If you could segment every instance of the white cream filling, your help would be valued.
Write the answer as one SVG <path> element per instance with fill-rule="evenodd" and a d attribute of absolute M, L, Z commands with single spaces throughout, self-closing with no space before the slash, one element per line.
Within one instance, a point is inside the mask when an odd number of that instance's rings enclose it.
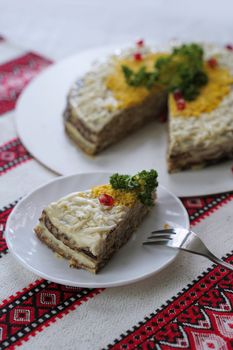
<path fill-rule="evenodd" d="M 73 250 L 67 246 L 62 242 L 52 235 L 44 225 L 40 223 L 40 224 L 36 225 L 43 231 L 43 236 L 47 238 L 51 243 L 52 241 L 52 245 L 56 248 L 58 247 L 64 254 L 68 255 L 72 258 L 76 260 L 81 264 L 89 267 L 90 268 L 95 268 L 95 262 L 94 262 L 83 254 L 84 253 L 78 252 Z"/>
<path fill-rule="evenodd" d="M 81 144 L 83 148 L 88 150 L 91 152 L 95 152 L 96 148 L 96 145 L 90 142 L 81 135 L 80 133 L 71 123 L 67 122 L 66 123 L 66 127 L 67 129 L 74 141 L 76 140 L 77 143 Z"/>

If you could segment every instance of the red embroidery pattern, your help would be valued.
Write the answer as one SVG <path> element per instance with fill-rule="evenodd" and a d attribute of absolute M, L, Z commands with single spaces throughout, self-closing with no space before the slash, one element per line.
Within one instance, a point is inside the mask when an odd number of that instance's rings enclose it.
<path fill-rule="evenodd" d="M 24 55 L 11 61 L 4 64 L 0 65 L 0 115 L 14 109 L 17 99 L 23 89 L 37 74 L 51 63 L 51 61 L 40 56 L 34 53 L 28 53 Z"/>
<path fill-rule="evenodd" d="M 13 208 L 16 203 L 17 202 L 15 202 L 4 208 L 0 211 L 0 257 L 7 252 L 8 249 L 7 248 L 6 242 L 3 236 L 3 235 L 5 228 L 6 222 Z"/>
<path fill-rule="evenodd" d="M 0 349 L 13 348 L 17 345 L 21 344 L 22 340 L 28 340 L 29 336 L 35 335 L 35 333 L 42 330 L 57 319 L 62 317 L 70 311 L 75 309 L 79 305 L 100 292 L 102 289 L 90 289 L 70 287 L 43 280 L 37 280 L 37 281 L 21 292 L 17 293 L 17 295 L 4 301 L 0 307 Z"/>
<path fill-rule="evenodd" d="M 1 146 L 0 147 L 0 175 L 1 175 L 20 164 L 32 159 L 31 155 L 28 152 L 17 137 Z"/>
<path fill-rule="evenodd" d="M 226 269 L 219 266 L 202 275 L 185 290 L 176 298 L 175 297 L 160 309 L 153 313 L 142 322 L 135 326 L 124 335 L 121 335 L 121 339 L 115 340 L 115 344 L 108 345 L 108 349 L 159 349 L 163 350 L 188 349 L 231 349 L 233 345 L 233 273 Z M 233 255 L 226 260 L 233 263 Z"/>
<path fill-rule="evenodd" d="M 221 206 L 225 204 L 233 199 L 233 192 L 229 192 L 227 193 L 217 194 L 213 195 L 198 197 L 184 198 L 186 197 L 182 198 L 181 199 L 188 212 L 190 220 L 190 222 L 192 226 L 196 224 L 206 217 L 207 216 L 208 216 L 215 211 Z"/>

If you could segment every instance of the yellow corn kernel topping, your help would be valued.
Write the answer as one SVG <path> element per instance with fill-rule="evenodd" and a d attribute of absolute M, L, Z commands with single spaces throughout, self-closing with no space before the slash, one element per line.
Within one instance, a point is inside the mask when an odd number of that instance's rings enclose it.
<path fill-rule="evenodd" d="M 152 53 L 142 57 L 144 58 L 140 61 L 136 61 L 133 57 L 116 61 L 115 69 L 113 73 L 107 77 L 105 83 L 107 88 L 112 91 L 113 95 L 118 102 L 118 107 L 123 109 L 139 104 L 154 92 L 154 93 L 158 92 L 161 88 L 156 87 L 149 90 L 145 87 L 134 87 L 127 84 L 125 77 L 122 71 L 122 64 L 128 67 L 134 71 L 138 71 L 141 67 L 145 66 L 148 71 L 152 71 L 154 68 L 154 62 L 159 58 L 167 55 L 164 53 Z"/>
<path fill-rule="evenodd" d="M 186 105 L 183 110 L 178 110 L 177 107 L 176 102 L 172 94 L 170 94 L 169 99 L 169 108 L 172 116 L 182 116 L 186 117 L 195 116 L 199 116 L 203 113 L 209 113 L 218 107 L 218 106 L 223 99 L 230 91 L 231 87 L 233 83 L 233 78 L 228 70 L 219 66 L 211 69 L 206 62 L 205 67 L 209 80 L 206 86 L 201 89 L 200 93 L 195 100 L 191 101 L 185 101 Z"/>
<path fill-rule="evenodd" d="M 111 185 L 107 184 L 108 185 L 103 185 L 97 186 L 92 188 L 91 193 L 92 196 L 96 198 L 100 196 L 102 194 L 107 194 L 114 198 L 114 205 L 121 205 L 129 207 L 132 207 L 138 200 L 136 195 L 135 192 L 126 191 L 122 190 L 117 190 L 113 189 Z"/>

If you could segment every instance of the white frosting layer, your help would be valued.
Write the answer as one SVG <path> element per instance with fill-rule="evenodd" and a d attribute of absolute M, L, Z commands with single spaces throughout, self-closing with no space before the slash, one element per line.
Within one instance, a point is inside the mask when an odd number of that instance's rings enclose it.
<path fill-rule="evenodd" d="M 58 228 L 61 233 L 65 233 L 78 248 L 89 248 L 94 255 L 97 255 L 101 253 L 104 243 L 109 232 L 114 229 L 121 220 L 122 220 L 129 209 L 124 206 L 119 206 L 107 207 L 100 204 L 98 198 L 91 197 L 91 191 L 81 192 L 73 193 L 63 198 L 56 202 L 51 203 L 45 210 L 50 220 L 55 227 Z"/>
<path fill-rule="evenodd" d="M 95 132 L 99 132 L 115 115 L 119 113 L 119 109 L 117 108 L 118 102 L 113 95 L 111 90 L 107 89 L 105 82 L 107 76 L 113 72 L 116 58 L 122 58 L 131 57 L 134 53 L 140 49 L 137 48 L 133 47 L 122 51 L 119 55 L 111 55 L 106 62 L 93 67 L 82 79 L 73 84 L 69 93 L 69 102 L 72 109 L 84 123 L 89 128 Z M 142 54 L 146 54 L 152 51 L 149 47 L 141 48 Z"/>
<path fill-rule="evenodd" d="M 108 73 L 109 75 L 111 64 L 103 64 L 98 67 L 98 69 L 91 70 L 89 73 L 88 72 L 80 83 L 80 81 L 74 84 L 71 88 L 69 95 L 69 102 L 72 109 L 72 112 L 77 114 L 80 120 L 92 130 L 96 132 L 100 131 L 113 117 L 117 112 L 116 106 L 118 102 L 115 99 L 111 91 L 107 89 L 104 82 Z"/>
<path fill-rule="evenodd" d="M 208 149 L 212 150 L 216 149 L 216 152 L 227 144 L 232 144 L 233 140 L 233 89 L 231 89 L 230 93 L 226 95 L 217 108 L 209 113 L 202 113 L 199 117 L 193 116 L 186 117 L 180 116 L 174 116 L 170 115 L 169 124 L 170 137 L 169 154 L 173 154 L 187 152 L 198 149 L 203 150 Z M 229 51 L 225 49 L 221 49 L 211 45 L 204 46 L 205 58 L 207 59 L 214 55 L 217 55 L 218 63 L 229 70 L 233 76 L 233 54 Z"/>

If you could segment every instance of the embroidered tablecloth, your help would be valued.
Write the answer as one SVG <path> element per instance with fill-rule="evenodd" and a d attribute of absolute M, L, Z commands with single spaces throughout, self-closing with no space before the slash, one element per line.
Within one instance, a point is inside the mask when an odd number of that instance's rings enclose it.
<path fill-rule="evenodd" d="M 17 99 L 23 89 L 39 72 L 52 63 L 51 60 L 33 52 L 24 51 L 1 37 L 0 42 L 0 258 L 0 295 L 1 299 L 0 312 L 0 349 L 12 349 L 19 346 L 24 349 L 80 349 L 84 350 L 109 349 L 233 349 L 233 273 L 222 267 L 213 265 L 204 258 L 181 252 L 175 262 L 159 273 L 141 282 L 119 288 L 99 289 L 76 288 L 57 284 L 40 278 L 19 265 L 12 255 L 8 251 L 4 237 L 4 229 L 8 216 L 20 198 L 41 184 L 56 176 L 37 162 L 24 147 L 17 136 L 14 124 L 14 110 Z M 233 256 L 231 251 L 233 242 L 233 192 L 195 198 L 181 198 L 189 214 L 191 226 L 217 255 L 232 262 Z"/>

